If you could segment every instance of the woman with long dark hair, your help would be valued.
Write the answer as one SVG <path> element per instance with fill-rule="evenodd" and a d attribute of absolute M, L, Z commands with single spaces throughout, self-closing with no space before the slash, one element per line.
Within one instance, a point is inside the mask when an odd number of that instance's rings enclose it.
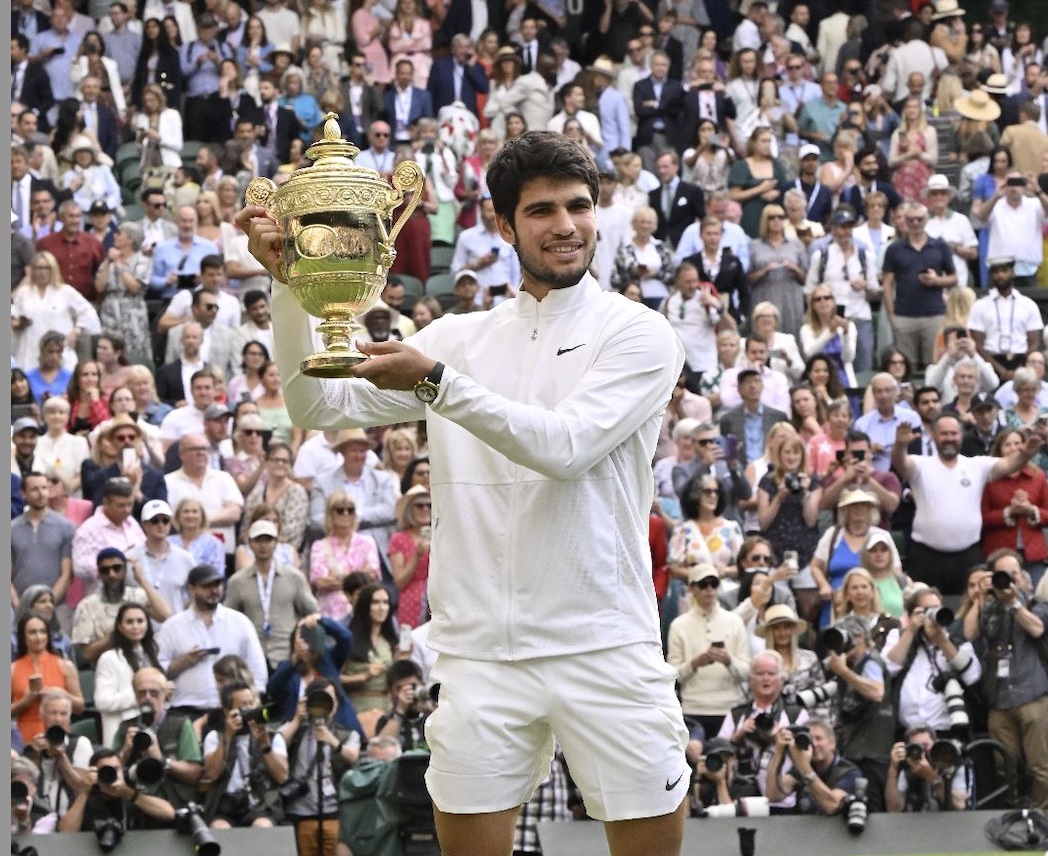
<path fill-rule="evenodd" d="M 380 583 L 373 583 L 362 588 L 353 611 L 350 626 L 352 640 L 349 655 L 342 668 L 340 676 L 341 683 L 355 709 L 359 711 L 378 709 L 385 713 L 389 712 L 391 705 L 385 673 L 395 659 L 403 659 L 409 655 L 397 650 L 398 637 L 394 625 L 389 592 Z"/>
<path fill-rule="evenodd" d="M 162 22 L 156 18 L 150 18 L 144 22 L 142 43 L 130 89 L 131 103 L 135 109 L 141 109 L 143 89 L 148 85 L 155 84 L 160 86 L 165 98 L 167 107 L 179 108 L 182 91 L 182 76 L 178 49 L 170 41 Z"/>
<path fill-rule="evenodd" d="M 103 397 L 100 382 L 101 373 L 98 363 L 92 360 L 77 363 L 67 390 L 67 398 L 71 406 L 68 429 L 73 434 L 85 434 L 110 417 L 109 407 Z"/>
<path fill-rule="evenodd" d="M 23 740 L 26 745 L 45 730 L 40 714 L 40 696 L 48 688 L 63 689 L 71 696 L 73 715 L 83 712 L 84 704 L 76 669 L 72 662 L 63 659 L 55 652 L 48 620 L 37 613 L 31 611 L 23 615 L 16 628 L 16 657 L 12 663 L 11 686 L 11 718 L 16 721 Z"/>
<path fill-rule="evenodd" d="M 95 673 L 95 705 L 102 714 L 102 742 L 110 746 L 121 722 L 138 714 L 139 708 L 132 684 L 135 671 L 147 666 L 161 668 L 158 657 L 158 647 L 148 614 L 141 604 L 128 602 L 121 605 L 117 613 L 110 636 L 110 648 L 101 654 L 97 662 Z"/>

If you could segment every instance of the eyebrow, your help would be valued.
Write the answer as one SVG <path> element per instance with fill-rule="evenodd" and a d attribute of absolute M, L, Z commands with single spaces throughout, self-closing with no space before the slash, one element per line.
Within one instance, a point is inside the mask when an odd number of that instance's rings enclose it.
<path fill-rule="evenodd" d="M 522 211 L 524 215 L 541 212 L 543 210 L 556 207 L 557 203 L 555 200 L 539 200 L 524 207 Z M 564 202 L 565 207 L 570 208 L 580 208 L 578 207 L 592 208 L 593 202 L 588 195 L 580 195 Z"/>

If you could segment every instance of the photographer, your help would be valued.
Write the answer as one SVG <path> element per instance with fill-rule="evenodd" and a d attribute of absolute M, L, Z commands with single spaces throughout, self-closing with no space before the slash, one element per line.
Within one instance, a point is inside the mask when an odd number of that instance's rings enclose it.
<path fill-rule="evenodd" d="M 147 819 L 162 824 L 170 824 L 175 818 L 175 809 L 163 798 L 146 794 L 127 783 L 117 753 L 109 749 L 98 749 L 90 759 L 90 766 L 75 800 L 58 824 L 58 832 L 97 831 L 99 823 L 114 820 L 122 832 L 131 829 L 141 829 L 145 827 Z"/>
<path fill-rule="evenodd" d="M 964 627 L 965 637 L 970 640 L 979 639 L 988 647 L 983 664 L 982 690 L 989 708 L 988 729 L 991 737 L 1001 743 L 1014 758 L 1024 760 L 1032 780 L 1031 801 L 1034 807 L 1048 809 L 1048 691 L 1048 668 L 1038 649 L 1048 628 L 1048 605 L 1040 602 L 1029 602 L 1019 589 L 1022 571 L 1019 555 L 1013 550 L 1002 549 L 992 552 L 986 561 L 991 575 L 975 595 L 975 606 L 965 616 Z"/>
<path fill-rule="evenodd" d="M 139 709 L 138 715 L 121 723 L 117 730 L 113 744 L 123 765 L 127 767 L 145 758 L 153 758 L 164 765 L 165 776 L 159 785 L 148 789 L 161 795 L 177 808 L 181 808 L 195 799 L 203 770 L 201 749 L 190 717 L 186 714 L 169 709 L 170 687 L 165 675 L 158 669 L 147 667 L 136 671 L 131 683 Z"/>
<path fill-rule="evenodd" d="M 58 822 L 58 814 L 52 810 L 46 799 L 38 797 L 36 784 L 40 777 L 40 771 L 34 763 L 26 758 L 11 758 L 11 784 L 12 788 L 11 811 L 11 837 L 27 833 L 39 834 L 54 832 Z"/>
<path fill-rule="evenodd" d="M 868 803 L 870 812 L 883 811 L 883 797 L 890 751 L 894 742 L 895 724 L 887 666 L 872 646 L 869 629 L 864 621 L 854 616 L 847 616 L 831 629 L 841 643 L 836 650 L 831 650 L 826 659 L 827 672 L 837 677 L 838 739 L 842 755 L 861 769 L 861 775 L 869 780 Z M 823 642 L 831 647 L 824 632 Z"/>
<path fill-rule="evenodd" d="M 231 682 L 222 688 L 220 696 L 225 719 L 223 732 L 211 731 L 204 741 L 204 780 L 210 784 L 204 807 L 204 817 L 213 828 L 249 827 L 268 828 L 280 823 L 283 814 L 279 789 L 288 779 L 288 758 L 286 744 L 279 731 L 270 736 L 263 722 L 256 695 L 245 683 Z"/>
<path fill-rule="evenodd" d="M 420 750 L 429 750 L 425 738 L 425 721 L 431 710 L 429 703 L 421 705 L 418 698 L 418 689 L 423 686 L 421 669 L 411 660 L 398 660 L 391 665 L 387 672 L 387 676 L 392 704 L 391 712 L 382 716 L 376 724 L 376 736 L 389 736 L 399 738 L 403 751 Z"/>
<path fill-rule="evenodd" d="M 969 717 L 964 705 L 962 685 L 968 687 L 976 685 L 982 676 L 982 668 L 969 641 L 958 646 L 949 638 L 948 627 L 954 617 L 952 611 L 943 608 L 941 596 L 937 589 L 922 587 L 908 596 L 905 606 L 909 620 L 903 630 L 890 630 L 884 648 L 887 668 L 891 676 L 897 722 L 906 729 L 921 724 L 929 726 L 935 735 L 944 736 L 955 727 L 965 737 L 969 729 Z"/>
<path fill-rule="evenodd" d="M 279 730 L 287 746 L 289 776 L 281 791 L 286 816 L 294 823 L 299 856 L 322 853 L 326 856 L 334 856 L 339 831 L 338 810 L 338 788 L 343 775 L 360 757 L 360 735 L 336 723 L 335 718 L 340 699 L 337 684 L 325 677 L 318 677 L 309 683 L 292 719 Z M 323 851 L 316 848 L 319 833 L 323 836 Z"/>
<path fill-rule="evenodd" d="M 944 810 L 946 775 L 950 778 L 951 801 L 950 810 L 962 810 L 968 809 L 972 782 L 967 768 L 962 764 L 941 769 L 934 763 L 932 749 L 935 744 L 935 732 L 928 725 L 915 725 L 905 732 L 904 741 L 896 743 L 891 751 L 884 803 L 888 812 L 923 812 Z"/>
<path fill-rule="evenodd" d="M 740 798 L 754 795 L 752 782 L 741 781 L 737 775 L 737 751 L 735 746 L 727 740 L 717 737 L 707 741 L 702 757 L 698 760 L 693 781 L 693 801 L 701 813 L 702 807 L 714 805 L 730 805 Z"/>
<path fill-rule="evenodd" d="M 776 651 L 764 651 L 752 659 L 749 672 L 750 701 L 734 707 L 725 719 L 717 737 L 730 741 L 738 758 L 737 775 L 740 792 L 745 781 L 750 787 L 738 796 L 767 796 L 767 779 L 769 762 L 774 751 L 776 733 L 781 729 L 805 724 L 809 718 L 809 713 L 798 705 L 785 703 L 781 696 L 785 678 L 783 660 Z M 784 800 L 773 804 L 772 809 L 792 809 L 795 805 L 795 797 L 791 794 Z M 789 769 L 790 763 L 787 759 L 785 771 Z"/>
<path fill-rule="evenodd" d="M 40 711 L 44 731 L 34 737 L 25 750 L 25 754 L 38 769 L 38 777 L 34 782 L 36 793 L 59 817 L 67 811 L 84 782 L 92 751 L 88 738 L 69 734 L 72 712 L 71 700 L 63 690 L 51 689 L 41 694 Z"/>
<path fill-rule="evenodd" d="M 832 728 L 825 721 L 813 718 L 808 721 L 811 745 L 808 749 L 799 749 L 794 733 L 788 729 L 780 729 L 776 734 L 775 748 L 769 765 L 767 794 L 769 799 L 779 802 L 792 794 L 797 794 L 797 813 L 831 815 L 840 811 L 843 803 L 852 792 L 861 773 L 855 765 L 841 757 L 837 752 L 837 742 Z M 784 774 L 782 768 L 788 755 L 794 767 Z"/>

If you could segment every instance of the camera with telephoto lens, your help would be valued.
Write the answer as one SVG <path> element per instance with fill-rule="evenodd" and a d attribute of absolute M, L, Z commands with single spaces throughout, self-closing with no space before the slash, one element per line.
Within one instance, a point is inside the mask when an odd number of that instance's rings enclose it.
<path fill-rule="evenodd" d="M 842 655 L 849 653 L 854 647 L 854 642 L 849 633 L 836 626 L 832 626 L 825 629 L 822 634 L 821 639 L 824 646 L 830 651 L 837 654 Z"/>
<path fill-rule="evenodd" d="M 181 835 L 191 834 L 195 856 L 220 856 L 221 849 L 204 819 L 202 808 L 194 802 L 190 802 L 183 808 L 178 810 L 175 815 L 175 829 Z"/>
<path fill-rule="evenodd" d="M 992 588 L 998 591 L 1005 591 L 1011 587 L 1014 581 L 1011 575 L 1007 571 L 997 570 L 992 573 L 991 578 L 991 584 Z"/>
<path fill-rule="evenodd" d="M 163 762 L 151 757 L 146 757 L 127 768 L 126 775 L 128 783 L 134 786 L 152 787 L 160 783 L 164 776 L 165 771 Z"/>
<path fill-rule="evenodd" d="M 713 818 L 752 817 L 766 817 L 770 815 L 770 803 L 766 797 L 756 796 L 758 797 L 743 797 L 730 804 L 724 805 L 713 805 L 705 808 L 703 816 Z"/>
<path fill-rule="evenodd" d="M 725 767 L 725 758 L 720 754 L 715 752 L 711 754 L 706 754 L 704 763 L 706 770 L 711 773 L 717 773 Z"/>
<path fill-rule="evenodd" d="M 136 732 L 132 739 L 132 752 L 136 755 L 141 755 L 148 751 L 152 744 L 153 740 L 153 736 L 151 732 L 143 729 Z"/>
<path fill-rule="evenodd" d="M 923 746 L 917 743 L 910 743 L 905 746 L 905 754 L 907 759 L 915 762 L 919 761 L 925 757 L 925 751 Z"/>
<path fill-rule="evenodd" d="M 242 724 L 239 734 L 247 734 L 250 730 L 249 725 L 254 722 L 261 724 L 269 722 L 273 715 L 272 709 L 264 706 L 250 708 L 239 708 L 239 713 Z"/>
<path fill-rule="evenodd" d="M 156 717 L 156 711 L 154 706 L 148 703 L 144 703 L 140 706 L 138 719 L 142 727 L 147 728 L 151 728 L 155 725 Z"/>
<path fill-rule="evenodd" d="M 957 679 L 948 673 L 940 673 L 933 678 L 930 685 L 932 690 L 942 695 L 949 719 L 950 731 L 954 733 L 965 732 L 969 729 L 970 721 L 964 697 L 963 687 Z"/>
<path fill-rule="evenodd" d="M 963 745 L 957 740 L 936 740 L 928 752 L 929 763 L 938 771 L 942 772 L 954 769 L 960 765 L 963 755 Z"/>
<path fill-rule="evenodd" d="M 123 837 L 125 830 L 121 821 L 111 817 L 94 821 L 94 830 L 100 850 L 104 853 L 109 853 L 119 844 Z"/>
<path fill-rule="evenodd" d="M 802 491 L 802 487 L 799 475 L 795 473 L 787 473 L 784 478 L 784 484 L 790 493 L 795 494 L 800 494 Z"/>
<path fill-rule="evenodd" d="M 947 607 L 942 606 L 925 609 L 925 618 L 929 618 L 940 627 L 947 628 L 953 623 L 955 615 L 953 611 Z"/>
<path fill-rule="evenodd" d="M 413 704 L 420 705 L 436 704 L 439 696 L 440 686 L 440 682 L 435 682 L 428 685 L 417 685 L 414 692 Z"/>
<path fill-rule="evenodd" d="M 55 748 L 66 745 L 67 733 L 61 726 L 56 724 L 47 728 L 45 732 L 45 738 L 50 746 Z"/>
<path fill-rule="evenodd" d="M 848 829 L 852 835 L 859 835 L 865 830 L 868 816 L 867 795 L 868 779 L 859 776 L 855 781 L 854 794 L 848 802 L 845 815 Z"/>
<path fill-rule="evenodd" d="M 116 767 L 110 765 L 106 765 L 97 768 L 97 778 L 99 783 L 110 787 L 116 783 L 118 776 L 118 772 Z"/>
<path fill-rule="evenodd" d="M 809 710 L 821 704 L 828 702 L 837 696 L 838 688 L 836 681 L 830 681 L 812 689 L 800 691 L 796 695 L 797 702 L 803 707 Z"/>
<path fill-rule="evenodd" d="M 806 725 L 789 725 L 788 730 L 794 735 L 794 744 L 800 751 L 807 751 L 812 748 L 811 732 Z"/>
<path fill-rule="evenodd" d="M 334 701 L 325 689 L 318 689 L 309 693 L 306 698 L 306 706 L 307 714 L 312 725 L 317 725 L 324 724 L 334 708 Z"/>
<path fill-rule="evenodd" d="M 766 712 L 760 712 L 754 718 L 754 723 L 755 729 L 759 732 L 762 737 L 767 738 L 771 733 L 775 726 L 776 722 L 775 718 Z"/>

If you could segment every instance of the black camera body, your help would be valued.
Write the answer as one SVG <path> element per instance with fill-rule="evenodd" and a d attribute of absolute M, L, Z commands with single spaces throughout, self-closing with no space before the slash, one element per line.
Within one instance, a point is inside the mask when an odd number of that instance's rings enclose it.
<path fill-rule="evenodd" d="M 117 768 L 109 765 L 98 767 L 97 774 L 98 782 L 103 785 L 111 786 L 116 783 L 118 776 Z"/>
<path fill-rule="evenodd" d="M 800 494 L 802 491 L 802 487 L 799 475 L 795 473 L 787 473 L 784 478 L 784 484 L 791 494 Z"/>
<path fill-rule="evenodd" d="M 823 644 L 828 650 L 840 655 L 844 655 L 850 652 L 854 647 L 854 642 L 849 634 L 838 627 L 834 626 L 830 626 L 824 630 L 821 637 Z"/>
<path fill-rule="evenodd" d="M 119 820 L 110 817 L 94 821 L 94 830 L 98 843 L 99 849 L 104 853 L 109 853 L 119 844 L 123 837 L 125 830 L 124 826 Z"/>
<path fill-rule="evenodd" d="M 56 748 L 65 745 L 67 738 L 67 733 L 61 726 L 56 724 L 47 728 L 45 732 L 45 738 L 49 745 Z"/>
<path fill-rule="evenodd" d="M 222 846 L 218 844 L 203 818 L 202 808 L 194 802 L 190 802 L 183 808 L 177 811 L 175 817 L 175 828 L 178 833 L 184 835 L 191 834 L 196 856 L 220 856 Z"/>
<path fill-rule="evenodd" d="M 916 743 L 910 743 L 905 746 L 906 758 L 912 761 L 919 761 L 925 757 L 925 752 L 924 747 Z"/>
<path fill-rule="evenodd" d="M 991 578 L 991 584 L 992 588 L 998 591 L 1005 591 L 1011 587 L 1013 583 L 1013 578 L 1007 571 L 997 570 L 992 573 Z"/>
<path fill-rule="evenodd" d="M 800 751 L 809 751 L 812 747 L 811 734 L 809 728 L 805 725 L 789 725 L 788 730 L 794 735 L 794 744 Z"/>

